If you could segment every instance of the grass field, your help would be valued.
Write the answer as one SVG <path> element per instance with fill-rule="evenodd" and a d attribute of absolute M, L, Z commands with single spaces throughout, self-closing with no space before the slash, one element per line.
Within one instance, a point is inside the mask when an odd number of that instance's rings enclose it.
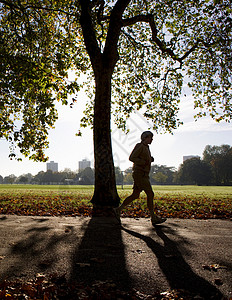
<path fill-rule="evenodd" d="M 93 194 L 93 186 L 82 186 L 30 185 L 0 185 L 0 213 L 4 214 L 60 216 L 60 215 L 73 216 L 78 216 L 82 215 L 87 216 L 91 215 L 92 210 L 92 206 L 90 201 Z M 205 187 L 199 186 L 154 186 L 155 198 L 155 211 L 161 215 L 167 217 L 190 218 L 213 218 L 232 219 L 232 187 L 221 187 L 209 186 Z M 144 193 L 142 193 L 140 199 L 136 201 L 123 212 L 122 216 L 131 217 L 149 217 L 146 207 L 146 198 Z M 132 192 L 131 186 L 124 186 L 124 188 L 118 185 L 118 192 L 122 200 Z"/>

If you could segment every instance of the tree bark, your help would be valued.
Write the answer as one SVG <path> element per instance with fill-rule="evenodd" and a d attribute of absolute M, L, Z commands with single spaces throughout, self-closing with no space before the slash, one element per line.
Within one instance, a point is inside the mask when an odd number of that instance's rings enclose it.
<path fill-rule="evenodd" d="M 114 68 L 119 57 L 117 47 L 122 24 L 122 14 L 131 0 L 117 0 L 112 10 L 104 50 L 102 53 L 97 41 L 95 28 L 91 15 L 91 2 L 88 0 L 80 0 L 81 12 L 80 22 L 82 27 L 83 35 L 85 41 L 86 49 L 90 58 L 95 78 L 95 91 L 94 114 L 93 126 L 95 167 L 95 188 L 93 197 L 91 201 L 95 208 L 100 208 L 101 210 L 105 207 L 111 208 L 118 206 L 120 199 L 117 192 L 113 159 L 111 137 L 111 81 Z"/>
<path fill-rule="evenodd" d="M 95 72 L 96 91 L 95 95 L 94 116 L 93 128 L 94 142 L 95 171 L 95 188 L 93 197 L 91 201 L 95 207 L 114 207 L 118 206 L 120 199 L 117 192 L 116 185 L 115 174 L 112 150 L 111 135 L 111 82 L 112 72 L 110 68 L 102 67 L 97 73 Z"/>

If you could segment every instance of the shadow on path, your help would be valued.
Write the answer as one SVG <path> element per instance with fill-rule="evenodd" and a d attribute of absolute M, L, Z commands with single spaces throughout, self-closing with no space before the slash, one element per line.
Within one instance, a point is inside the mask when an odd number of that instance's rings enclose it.
<path fill-rule="evenodd" d="M 124 248 L 121 233 L 121 227 L 114 218 L 98 218 L 97 217 L 83 221 L 75 226 L 75 222 L 70 227 L 68 224 L 50 223 L 43 219 L 39 219 L 33 220 L 27 223 L 19 223 L 20 228 L 15 233 L 12 241 L 5 238 L 2 250 L 4 256 L 0 263 L 0 280 L 21 278 L 26 280 L 34 277 L 39 273 L 47 275 L 54 273 L 65 276 L 69 282 L 77 282 L 90 284 L 96 281 L 112 281 L 118 284 L 118 288 L 122 287 L 125 291 L 130 289 L 130 277 L 126 267 Z M 6 237 L 11 236 L 9 232 L 5 231 Z M 0 221 L 4 221 L 7 219 L 2 217 Z"/>
<path fill-rule="evenodd" d="M 95 281 L 106 281 L 111 280 L 118 284 L 122 289 L 130 289 L 130 279 L 129 274 L 126 268 L 125 256 L 121 233 L 121 227 L 114 218 L 104 218 L 93 217 L 88 224 L 85 233 L 81 242 L 78 246 L 73 254 L 70 280 L 75 281 L 88 283 L 90 284 Z"/>
<path fill-rule="evenodd" d="M 165 233 L 165 231 L 170 234 L 175 234 L 171 228 L 162 226 L 158 226 L 154 229 L 157 234 L 163 241 L 164 245 L 161 245 L 148 236 L 143 235 L 137 232 L 135 232 L 124 227 L 121 229 L 129 234 L 144 241 L 148 247 L 152 250 L 154 254 L 157 258 L 159 266 L 166 278 L 169 284 L 171 289 L 182 289 L 191 293 L 195 295 L 199 295 L 207 299 L 222 299 L 223 295 L 221 293 L 217 288 L 201 277 L 196 274 L 185 260 L 178 248 L 178 243 L 171 240 Z"/>
<path fill-rule="evenodd" d="M 68 228 L 70 233 L 66 233 L 65 230 L 66 226 L 59 231 L 59 233 L 53 232 L 53 228 L 48 224 L 44 224 L 39 226 L 35 223 L 43 223 L 47 221 L 46 219 L 38 219 L 30 225 L 24 232 L 23 228 L 19 233 L 19 239 L 14 241 L 5 241 L 9 246 L 9 248 L 3 257 L 4 258 L 1 262 L 0 276 L 0 280 L 20 278 L 28 279 L 33 278 L 36 274 L 41 272 L 45 273 L 54 272 L 56 271 L 56 265 L 60 260 L 60 244 L 64 249 L 64 246 L 73 242 L 72 228 Z M 24 227 L 20 224 L 19 226 Z"/>

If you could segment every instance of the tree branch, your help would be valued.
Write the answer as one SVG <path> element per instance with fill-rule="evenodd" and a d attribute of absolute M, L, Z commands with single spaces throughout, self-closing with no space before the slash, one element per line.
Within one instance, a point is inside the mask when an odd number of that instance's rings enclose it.
<path fill-rule="evenodd" d="M 119 38 L 121 32 L 122 24 L 122 15 L 126 8 L 129 4 L 131 0 L 118 0 L 114 6 L 111 13 L 108 31 L 106 39 L 105 47 L 104 52 L 104 57 L 111 65 L 113 68 L 115 64 L 118 59 L 118 51 L 117 47 Z M 109 59 L 112 58 L 113 56 L 113 59 Z"/>
<path fill-rule="evenodd" d="M 198 39 L 195 44 L 187 51 L 186 51 L 184 55 L 180 57 L 174 53 L 174 51 L 166 46 L 165 42 L 161 41 L 158 37 L 158 32 L 154 19 L 153 15 L 149 14 L 147 15 L 138 15 L 134 17 L 126 19 L 123 19 L 122 24 L 123 27 L 130 26 L 135 24 L 139 22 L 144 22 L 149 23 L 151 29 L 152 35 L 152 39 L 157 45 L 162 52 L 162 53 L 166 53 L 173 59 L 177 61 L 181 64 L 182 64 L 183 60 L 188 56 L 197 48 L 199 41 Z"/>
<path fill-rule="evenodd" d="M 48 11 L 59 12 L 63 13 L 70 16 L 76 16 L 76 11 L 73 15 L 73 13 L 70 13 L 61 9 L 58 9 L 46 7 L 35 5 L 28 5 L 24 6 L 20 4 L 21 5 L 17 5 L 10 2 L 4 0 L 0 0 L 0 5 L 1 3 L 3 4 L 10 7 L 12 9 L 21 10 L 19 11 L 30 9 L 35 9 Z"/>
<path fill-rule="evenodd" d="M 0 3 L 5 4 L 5 5 L 11 7 L 9 8 L 18 7 L 16 5 L 12 3 L 7 1 L 1 0 Z"/>
<path fill-rule="evenodd" d="M 100 4 L 99 8 L 97 12 L 97 19 L 99 26 L 100 24 L 101 30 L 101 34 L 98 38 L 99 44 L 100 44 L 100 48 L 102 48 L 101 38 L 104 36 L 104 27 L 102 22 L 104 9 L 104 0 L 100 0 L 100 1 L 99 5 Z"/>
<path fill-rule="evenodd" d="M 95 32 L 94 27 L 91 16 L 91 2 L 88 0 L 80 0 L 81 11 L 80 22 L 82 29 L 84 39 L 87 51 L 91 60 L 93 69 L 96 63 L 100 63 L 101 57 L 101 51 L 98 45 Z"/>

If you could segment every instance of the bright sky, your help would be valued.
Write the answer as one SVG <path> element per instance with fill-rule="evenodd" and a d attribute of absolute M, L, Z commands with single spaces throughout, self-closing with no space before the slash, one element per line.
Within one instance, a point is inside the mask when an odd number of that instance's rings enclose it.
<path fill-rule="evenodd" d="M 232 145 L 232 124 L 226 123 L 217 123 L 207 118 L 201 118 L 196 123 L 194 119 L 193 102 L 189 96 L 182 101 L 180 113 L 180 117 L 184 124 L 172 134 L 154 134 L 154 140 L 150 147 L 151 152 L 155 160 L 155 164 L 164 165 L 178 168 L 183 161 L 183 156 L 188 155 L 197 155 L 202 157 L 202 154 L 206 145 L 218 145 L 227 144 Z M 81 94 L 80 99 L 72 109 L 68 106 L 58 105 L 59 117 L 55 127 L 49 134 L 50 147 L 46 153 L 51 161 L 58 162 L 59 171 L 69 168 L 73 171 L 78 171 L 78 162 L 83 159 L 87 159 L 91 161 L 91 167 L 94 167 L 93 146 L 93 139 L 91 129 L 82 129 L 83 134 L 81 138 L 74 135 L 79 131 L 79 124 L 84 106 L 86 96 Z M 113 127 L 112 132 L 112 141 L 115 166 L 119 166 L 123 170 L 133 165 L 129 162 L 128 157 L 135 144 L 140 141 L 140 136 L 142 132 L 148 129 L 149 125 L 141 115 L 138 113 L 132 116 L 128 123 L 130 131 L 127 135 Z M 8 159 L 9 151 L 7 142 L 1 139 L 0 142 L 0 174 L 4 177 L 13 174 L 17 176 L 29 173 L 35 175 L 40 171 L 46 171 L 46 163 L 36 163 L 24 158 L 22 162 L 13 161 Z"/>

